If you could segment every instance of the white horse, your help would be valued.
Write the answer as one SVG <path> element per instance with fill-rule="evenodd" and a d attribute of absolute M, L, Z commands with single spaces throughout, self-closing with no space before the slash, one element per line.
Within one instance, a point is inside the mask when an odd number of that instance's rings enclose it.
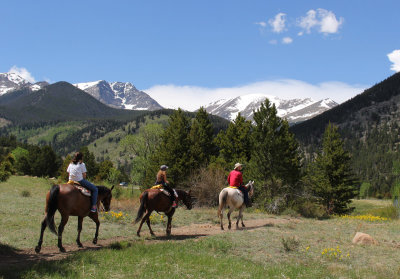
<path fill-rule="evenodd" d="M 219 202 L 218 215 L 220 219 L 221 230 L 224 230 L 223 223 L 223 211 L 225 207 L 229 207 L 229 210 L 227 214 L 228 220 L 229 222 L 228 229 L 231 229 L 231 222 L 230 215 L 235 209 L 239 209 L 239 213 L 236 224 L 236 229 L 239 229 L 239 220 L 241 220 L 242 227 L 245 227 L 243 220 L 243 216 L 242 212 L 246 206 L 244 203 L 244 197 L 242 191 L 235 187 L 230 186 L 222 189 L 219 195 Z M 249 181 L 245 186 L 248 190 L 249 198 L 253 195 L 254 191 L 254 181 Z"/>

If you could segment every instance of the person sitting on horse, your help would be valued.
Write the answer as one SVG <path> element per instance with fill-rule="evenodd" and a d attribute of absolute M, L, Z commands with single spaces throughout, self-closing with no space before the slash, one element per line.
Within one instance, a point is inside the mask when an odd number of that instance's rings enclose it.
<path fill-rule="evenodd" d="M 83 162 L 83 154 L 80 152 L 76 152 L 73 159 L 69 165 L 67 171 L 69 174 L 69 180 L 79 182 L 80 185 L 91 191 L 91 207 L 90 211 L 94 213 L 98 210 L 96 205 L 97 203 L 98 189 L 95 185 L 86 180 L 86 174 L 87 172 L 85 164 Z"/>
<path fill-rule="evenodd" d="M 157 174 L 156 179 L 155 185 L 162 185 L 164 189 L 165 189 L 169 192 L 171 201 L 172 201 L 172 207 L 176 208 L 177 206 L 175 194 L 173 189 L 168 185 L 170 183 L 167 181 L 166 172 L 169 166 L 163 165 L 160 168 L 160 169 Z"/>
<path fill-rule="evenodd" d="M 243 178 L 241 170 L 242 170 L 242 164 L 238 163 L 236 163 L 233 170 L 229 173 L 227 180 L 230 186 L 234 187 L 238 187 L 238 189 L 242 191 L 244 198 L 244 202 L 247 207 L 251 207 L 251 202 L 248 195 L 248 191 L 246 187 L 243 184 Z"/>

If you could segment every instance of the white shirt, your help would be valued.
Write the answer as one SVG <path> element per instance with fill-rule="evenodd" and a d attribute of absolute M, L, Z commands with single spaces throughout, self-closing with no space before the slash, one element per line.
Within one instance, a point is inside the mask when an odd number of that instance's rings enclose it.
<path fill-rule="evenodd" d="M 77 181 L 81 181 L 83 178 L 83 173 L 86 173 L 87 171 L 84 163 L 80 163 L 76 164 L 70 163 L 67 169 L 67 171 L 69 174 L 69 180 Z"/>

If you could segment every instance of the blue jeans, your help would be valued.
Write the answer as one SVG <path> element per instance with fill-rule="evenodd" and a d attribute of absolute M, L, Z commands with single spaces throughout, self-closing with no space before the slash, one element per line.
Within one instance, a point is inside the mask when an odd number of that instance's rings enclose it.
<path fill-rule="evenodd" d="M 244 197 L 244 201 L 245 205 L 248 205 L 249 203 L 249 199 L 248 192 L 247 188 L 243 186 L 239 186 L 239 191 L 240 189 L 243 193 Z"/>
<path fill-rule="evenodd" d="M 92 206 L 96 205 L 97 204 L 98 188 L 94 185 L 88 181 L 84 179 L 80 180 L 82 181 L 79 181 L 80 184 L 87 189 L 91 191 L 91 200 Z"/>

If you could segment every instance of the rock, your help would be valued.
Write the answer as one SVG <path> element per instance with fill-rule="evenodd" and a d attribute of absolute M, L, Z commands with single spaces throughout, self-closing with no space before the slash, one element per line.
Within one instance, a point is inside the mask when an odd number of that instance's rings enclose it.
<path fill-rule="evenodd" d="M 359 232 L 357 232 L 352 241 L 352 243 L 356 244 L 360 244 L 375 245 L 379 243 L 373 238 L 369 235 L 365 233 Z"/>

